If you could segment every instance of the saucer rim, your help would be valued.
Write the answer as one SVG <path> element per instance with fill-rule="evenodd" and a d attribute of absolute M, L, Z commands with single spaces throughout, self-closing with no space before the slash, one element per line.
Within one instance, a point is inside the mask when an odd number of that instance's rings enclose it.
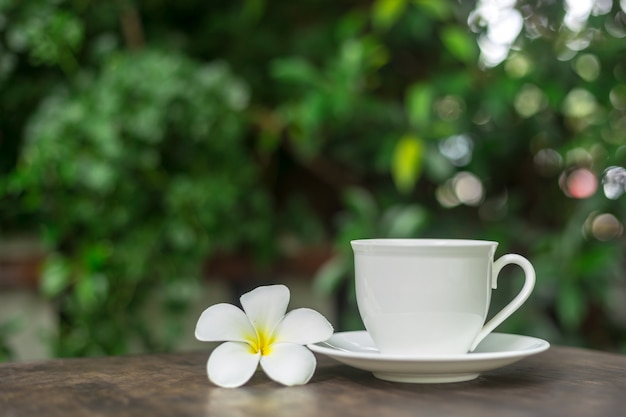
<path fill-rule="evenodd" d="M 535 343 L 527 348 L 488 352 L 470 352 L 466 354 L 452 355 L 400 355 L 382 354 L 378 351 L 364 352 L 340 349 L 327 344 L 327 341 L 307 345 L 308 348 L 314 352 L 327 355 L 333 357 L 341 357 L 349 359 L 358 359 L 379 361 L 402 362 L 427 362 L 431 363 L 446 362 L 465 362 L 517 358 L 521 358 L 543 352 L 550 348 L 550 343 L 543 339 L 531 336 L 497 332 L 492 332 L 484 338 L 487 339 L 494 336 L 501 336 L 517 337 L 527 339 Z M 335 332 L 328 340 L 338 335 L 348 337 L 359 334 L 367 334 L 367 330 L 351 331 Z"/>

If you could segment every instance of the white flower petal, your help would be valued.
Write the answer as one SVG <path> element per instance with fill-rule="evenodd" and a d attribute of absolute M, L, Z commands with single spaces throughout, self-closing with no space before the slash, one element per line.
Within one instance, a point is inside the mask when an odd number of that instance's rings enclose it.
<path fill-rule="evenodd" d="M 241 296 L 240 300 L 243 308 L 248 317 L 259 333 L 270 333 L 283 317 L 287 309 L 290 297 L 289 289 L 283 285 L 272 285 L 270 286 L 261 286 Z"/>
<path fill-rule="evenodd" d="M 250 346 L 248 344 L 239 342 L 225 342 L 216 348 L 211 354 L 207 363 L 207 371 L 209 379 L 216 385 L 227 388 L 233 388 L 238 387 L 246 383 L 252 376 L 258 367 L 260 354 L 258 353 L 252 353 Z"/>
<path fill-rule="evenodd" d="M 198 340 L 205 341 L 237 341 L 244 342 L 256 340 L 256 332 L 250 321 L 244 312 L 236 306 L 230 304 L 221 303 L 212 306 L 206 309 L 201 315 L 197 323 L 195 331 L 195 335 Z"/>
<path fill-rule="evenodd" d="M 306 308 L 294 309 L 286 315 L 276 328 L 274 332 L 275 343 L 286 342 L 303 345 L 325 341 L 331 337 L 333 333 L 333 328 L 326 318 L 318 312 L 314 310 Z"/>
<path fill-rule="evenodd" d="M 312 352 L 305 347 L 300 345 L 288 343 L 279 343 L 272 345 L 270 354 L 261 357 L 260 363 L 262 368 L 268 376 L 275 381 L 288 386 L 305 384 L 310 380 L 314 373 L 316 366 L 316 360 Z"/>

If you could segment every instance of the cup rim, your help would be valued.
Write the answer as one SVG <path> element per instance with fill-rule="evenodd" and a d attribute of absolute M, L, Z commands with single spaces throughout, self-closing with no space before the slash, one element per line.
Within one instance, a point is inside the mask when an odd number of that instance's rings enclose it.
<path fill-rule="evenodd" d="M 478 254 L 489 253 L 493 255 L 499 243 L 494 241 L 467 239 L 423 239 L 419 238 L 413 239 L 399 238 L 374 238 L 372 239 L 357 239 L 350 242 L 354 253 L 370 254 L 425 254 L 447 256 L 463 254 Z"/>
<path fill-rule="evenodd" d="M 420 248 L 453 247 L 457 248 L 476 247 L 488 247 L 499 244 L 498 242 L 485 240 L 473 239 L 467 239 L 427 238 L 365 238 L 363 239 L 355 239 L 350 242 L 352 246 L 365 247 L 413 247 Z"/>

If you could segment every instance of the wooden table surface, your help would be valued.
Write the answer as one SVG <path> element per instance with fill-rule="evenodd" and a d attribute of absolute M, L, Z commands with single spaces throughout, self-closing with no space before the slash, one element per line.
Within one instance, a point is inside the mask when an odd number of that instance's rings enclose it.
<path fill-rule="evenodd" d="M 354 369 L 320 356 L 316 373 L 307 386 L 283 387 L 269 380 L 259 371 L 244 388 L 226 389 L 215 387 L 207 380 L 205 367 L 208 352 L 58 360 L 35 363 L 0 363 L 0 417 L 135 416 L 148 417 L 169 416 L 272 416 L 324 417 L 341 416 L 479 416 L 483 417 L 496 416 L 626 416 L 626 356 L 573 348 L 553 347 L 547 351 L 495 371 L 484 373 L 476 380 L 462 383 L 426 385 L 394 383 L 377 380 L 370 373 Z"/>

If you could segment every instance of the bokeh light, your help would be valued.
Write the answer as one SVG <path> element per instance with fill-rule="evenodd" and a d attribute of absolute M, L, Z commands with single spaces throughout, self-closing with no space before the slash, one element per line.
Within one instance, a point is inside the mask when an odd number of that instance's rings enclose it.
<path fill-rule="evenodd" d="M 606 14 L 610 12 L 612 7 L 612 0 L 566 0 L 564 6 L 566 13 L 564 19 L 564 23 L 571 31 L 576 32 L 582 30 L 585 26 L 591 14 L 596 16 Z"/>
<path fill-rule="evenodd" d="M 609 241 L 622 236 L 624 229 L 623 225 L 613 214 L 605 213 L 592 212 L 587 218 L 583 226 L 583 233 L 585 236 L 594 238 L 600 241 Z"/>
<path fill-rule="evenodd" d="M 550 177 L 555 175 L 560 172 L 563 165 L 563 159 L 559 152 L 553 149 L 549 148 L 545 148 L 538 151 L 535 155 L 533 159 L 534 164 L 537 172 L 541 175 L 545 177 Z"/>
<path fill-rule="evenodd" d="M 458 173 L 453 177 L 437 188 L 435 195 L 438 201 L 443 207 L 450 208 L 462 204 L 470 206 L 477 206 L 481 204 L 484 199 L 484 187 L 480 179 L 475 175 L 467 171 L 463 171 Z"/>
<path fill-rule="evenodd" d="M 591 166 L 593 163 L 593 157 L 590 152 L 585 149 L 581 147 L 577 147 L 567 151 L 565 155 L 565 162 L 567 166 Z"/>
<path fill-rule="evenodd" d="M 584 26 L 591 12 L 593 5 L 593 0 L 566 0 L 564 6 L 566 13 L 563 20 L 565 25 L 572 31 L 576 32 L 581 30 Z"/>
<path fill-rule="evenodd" d="M 603 191 L 605 196 L 610 199 L 615 200 L 621 196 L 626 190 L 626 168 L 613 166 L 606 169 L 603 175 L 602 183 L 603 187 Z"/>
<path fill-rule="evenodd" d="M 532 63 L 529 58 L 524 54 L 520 52 L 516 52 L 511 54 L 511 55 L 507 60 L 505 64 L 505 69 L 509 75 L 514 78 L 521 78 L 529 74 L 533 67 Z"/>
<path fill-rule="evenodd" d="M 476 206 L 480 204 L 484 197 L 484 188 L 482 183 L 477 176 L 469 172 L 459 172 L 453 179 L 453 187 L 458 200 L 463 204 L 471 206 Z"/>
<path fill-rule="evenodd" d="M 590 46 L 595 34 L 596 33 L 588 30 L 584 30 L 578 33 L 577 33 L 565 42 L 566 47 L 567 45 L 567 50 L 561 51 L 563 52 L 560 59 L 566 62 L 576 56 L 576 52 L 582 51 L 586 49 Z"/>
<path fill-rule="evenodd" d="M 473 148 L 473 140 L 467 135 L 462 134 L 460 135 L 455 135 L 442 140 L 439 144 L 439 150 L 454 166 L 465 166 L 471 161 Z"/>
<path fill-rule="evenodd" d="M 573 63 L 573 67 L 576 72 L 582 79 L 586 81 L 591 82 L 597 79 L 600 73 L 601 67 L 600 62 L 596 56 L 592 54 L 583 54 L 578 57 Z"/>
<path fill-rule="evenodd" d="M 622 38 L 626 36 L 626 32 L 623 19 L 624 17 L 624 13 L 620 14 L 621 13 L 616 13 L 613 17 L 605 20 L 604 27 L 608 34 L 618 39 Z M 622 10 L 625 8 L 622 6 Z"/>
<path fill-rule="evenodd" d="M 464 110 L 465 106 L 463 101 L 461 97 L 449 95 L 442 98 L 436 101 L 434 107 L 437 114 L 442 120 L 449 121 L 453 121 L 459 118 Z"/>
<path fill-rule="evenodd" d="M 567 116 L 574 118 L 583 118 L 593 114 L 597 107 L 595 97 L 588 90 L 581 88 L 575 88 L 569 92 L 564 101 L 563 106 L 563 113 Z"/>
<path fill-rule="evenodd" d="M 586 168 L 574 168 L 576 169 L 567 170 L 562 173 L 559 179 L 559 184 L 565 195 L 572 198 L 581 199 L 588 198 L 595 194 L 598 186 L 598 180 L 595 174 L 590 170 Z"/>
<path fill-rule="evenodd" d="M 620 110 L 626 110 L 626 84 L 621 84 L 612 88 L 609 95 L 610 101 L 614 108 Z"/>
<path fill-rule="evenodd" d="M 454 190 L 452 186 L 451 181 L 447 181 L 447 182 L 441 185 L 437 188 L 435 192 L 435 196 L 440 205 L 445 208 L 452 208 L 458 206 L 460 202 L 455 194 Z"/>
<path fill-rule="evenodd" d="M 477 32 L 486 27 L 486 32 L 478 37 L 478 44 L 481 50 L 480 61 L 481 65 L 488 67 L 496 66 L 506 59 L 510 50 L 512 45 L 519 35 L 524 25 L 524 20 L 521 14 L 515 7 L 516 0 L 480 0 L 475 9 L 470 15 L 468 19 L 468 24 Z"/>
<path fill-rule="evenodd" d="M 514 106 L 519 115 L 525 118 L 533 116 L 547 105 L 547 100 L 542 90 L 533 84 L 526 84 L 517 95 L 514 101 Z"/>

